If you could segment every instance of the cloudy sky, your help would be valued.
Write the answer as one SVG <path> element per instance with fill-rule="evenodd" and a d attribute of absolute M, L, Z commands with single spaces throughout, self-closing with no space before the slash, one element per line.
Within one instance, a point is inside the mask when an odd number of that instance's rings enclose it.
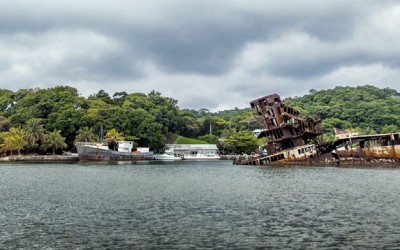
<path fill-rule="evenodd" d="M 181 108 L 207 108 L 213 111 L 249 107 L 249 101 L 268 94 L 277 93 L 283 97 L 304 95 L 311 89 L 328 89 L 337 86 L 354 86 L 367 84 L 400 90 L 400 1 L 378 0 L 337 0 L 333 1 L 315 0 L 292 1 L 284 0 L 271 1 L 261 0 L 65 0 L 0 0 L 0 88 L 16 90 L 23 88 L 46 88 L 61 85 L 76 87 L 81 95 L 87 96 L 102 89 L 112 95 L 119 91 L 148 93 L 152 90 L 160 91 L 162 95 L 176 99 Z"/>

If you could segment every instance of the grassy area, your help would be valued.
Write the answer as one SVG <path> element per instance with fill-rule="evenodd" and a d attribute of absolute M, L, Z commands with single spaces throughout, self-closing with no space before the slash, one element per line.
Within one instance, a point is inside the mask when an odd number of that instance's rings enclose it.
<path fill-rule="evenodd" d="M 178 142 L 177 144 L 207 144 L 209 143 L 201 140 L 190 138 L 184 137 L 182 136 Z M 177 139 L 179 135 L 174 134 L 170 134 L 168 135 L 167 136 L 167 143 L 171 144 Z"/>

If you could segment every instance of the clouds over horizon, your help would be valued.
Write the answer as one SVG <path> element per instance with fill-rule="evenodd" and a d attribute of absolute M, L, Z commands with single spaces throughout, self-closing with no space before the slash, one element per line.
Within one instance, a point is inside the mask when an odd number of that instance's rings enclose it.
<path fill-rule="evenodd" d="M 250 100 L 275 92 L 284 97 L 302 95 L 313 89 L 326 89 L 341 85 L 352 86 L 367 84 L 400 90 L 397 80 L 400 76 L 400 50 L 396 45 L 400 40 L 399 26 L 400 4 L 396 1 L 308 1 L 263 1 L 249 0 L 194 1 L 174 0 L 167 1 L 143 0 L 128 1 L 124 0 L 101 2 L 91 0 L 85 1 L 39 1 L 3 0 L 0 12 L 0 88 L 13 89 L 67 85 L 77 88 L 82 95 L 89 95 L 103 89 L 111 94 L 121 91 L 149 93 L 152 89 L 179 101 L 178 105 L 183 108 L 205 108 L 216 110 L 247 107 Z"/>

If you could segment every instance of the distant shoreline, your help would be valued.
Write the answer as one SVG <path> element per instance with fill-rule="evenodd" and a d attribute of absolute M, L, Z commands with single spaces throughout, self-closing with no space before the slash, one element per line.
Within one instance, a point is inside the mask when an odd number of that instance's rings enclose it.
<path fill-rule="evenodd" d="M 3 157 L 0 157 L 0 163 L 3 162 L 78 162 L 80 157 L 76 154 L 66 155 L 43 155 L 33 154 L 29 154 L 27 155 L 15 155 Z M 240 155 L 221 155 L 220 158 L 222 160 L 230 160 L 239 159 L 243 160 L 249 157 L 250 156 Z"/>
<path fill-rule="evenodd" d="M 28 155 L 15 155 L 3 157 L 0 158 L 0 162 L 17 162 L 21 161 L 22 162 L 72 162 L 79 161 L 79 158 L 77 154 L 65 155 L 43 155 L 32 154 Z"/>

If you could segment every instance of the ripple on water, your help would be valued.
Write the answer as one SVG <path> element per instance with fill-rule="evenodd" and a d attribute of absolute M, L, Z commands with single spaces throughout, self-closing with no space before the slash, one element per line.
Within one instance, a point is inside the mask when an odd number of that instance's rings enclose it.
<path fill-rule="evenodd" d="M 228 161 L 213 162 L 195 162 L 127 164 L 70 164 L 0 165 L 0 244 L 0 248 L 209 248 L 233 248 L 237 249 L 256 248 L 396 248 L 400 243 L 398 232 L 400 225 L 400 184 L 400 169 L 359 169 L 291 167 L 287 168 L 262 168 L 250 166 L 234 166 Z"/>

